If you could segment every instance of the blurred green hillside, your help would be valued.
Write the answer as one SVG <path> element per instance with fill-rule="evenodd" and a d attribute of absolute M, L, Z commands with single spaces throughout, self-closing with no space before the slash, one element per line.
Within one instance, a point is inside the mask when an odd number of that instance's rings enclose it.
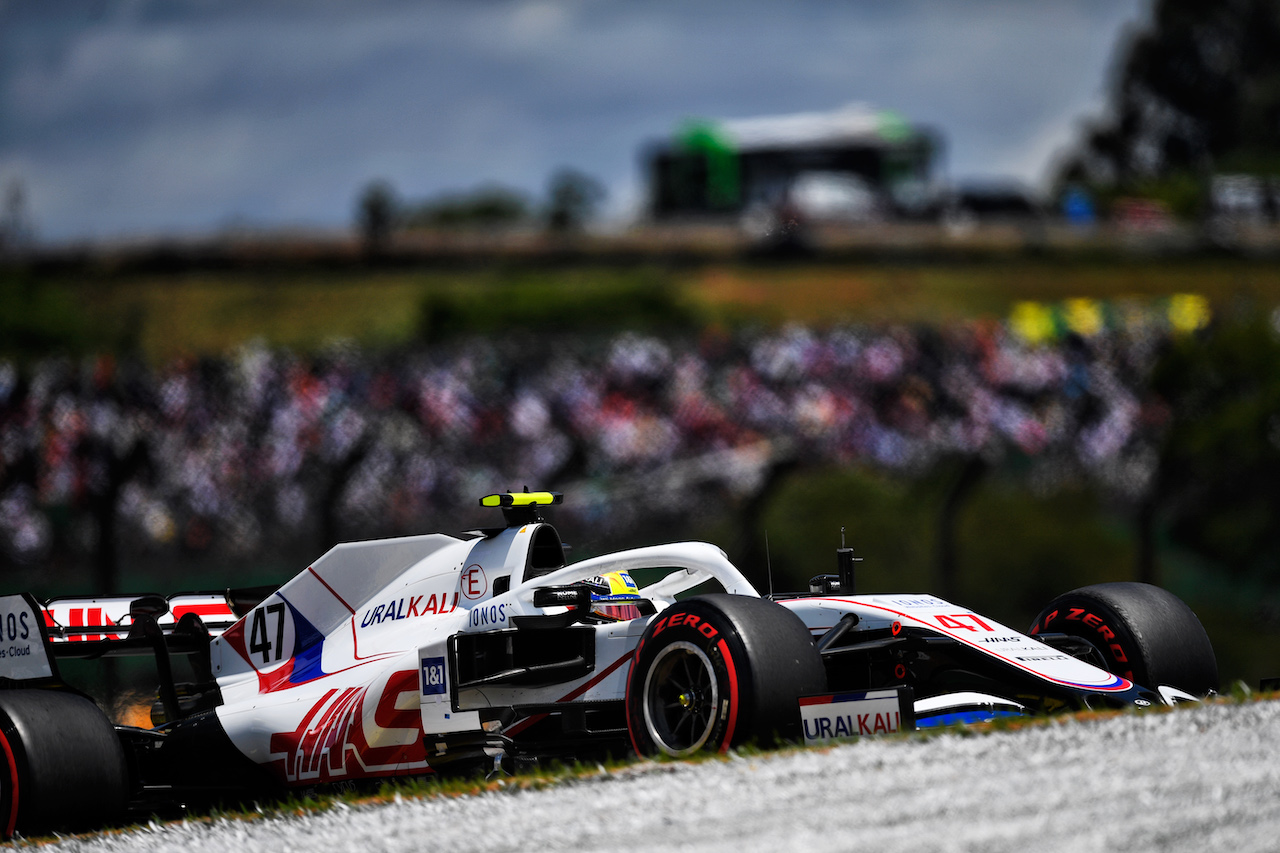
<path fill-rule="evenodd" d="M 180 270 L 169 272 L 112 272 L 91 266 L 42 272 L 20 267 L 0 267 L 0 350 L 11 357 L 33 357 L 53 352 L 109 351 L 138 354 L 157 364 L 174 357 L 223 352 L 250 339 L 309 352 L 338 339 L 377 349 L 448 335 L 601 330 L 699 324 L 880 322 L 939 323 L 982 317 L 1005 318 L 1016 303 L 1027 300 L 1052 302 L 1081 297 L 1112 300 L 1197 293 L 1219 306 L 1243 300 L 1270 305 L 1280 302 L 1280 263 L 1236 257 L 1140 258 L 1097 260 L 1058 255 L 1040 259 L 1021 257 L 944 262 L 765 262 L 526 265 L 510 262 L 465 269 L 405 268 Z"/>

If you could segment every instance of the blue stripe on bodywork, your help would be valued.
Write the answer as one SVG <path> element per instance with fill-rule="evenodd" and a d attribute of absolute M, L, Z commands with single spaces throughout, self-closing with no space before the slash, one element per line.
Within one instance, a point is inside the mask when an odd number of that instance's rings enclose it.
<path fill-rule="evenodd" d="M 323 634 L 301 615 L 299 611 L 289 602 L 284 600 L 292 613 L 295 635 L 295 645 L 294 666 L 288 681 L 293 684 L 299 684 L 319 678 L 326 674 L 321 667 L 324 638 Z"/>
<path fill-rule="evenodd" d="M 1010 717 L 1023 716 L 1019 711 L 998 709 L 984 709 L 950 712 L 917 719 L 916 725 L 918 729 L 946 726 L 988 722 L 999 717 Z"/>

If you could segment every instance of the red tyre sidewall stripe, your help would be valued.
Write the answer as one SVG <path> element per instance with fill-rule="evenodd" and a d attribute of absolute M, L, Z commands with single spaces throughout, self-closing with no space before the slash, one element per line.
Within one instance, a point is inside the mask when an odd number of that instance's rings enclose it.
<path fill-rule="evenodd" d="M 730 747 L 735 730 L 739 704 L 738 681 L 735 664 L 726 641 L 722 639 L 716 644 L 725 663 L 729 684 L 729 715 L 719 753 L 726 753 Z M 642 755 L 636 736 L 636 726 L 632 725 L 632 704 L 631 699 L 633 688 L 644 689 L 640 686 L 635 684 L 640 668 L 634 664 L 629 674 L 625 703 L 628 732 L 633 748 L 637 755 Z M 635 652 L 635 662 L 638 663 L 643 646 L 643 640 Z"/>
<path fill-rule="evenodd" d="M 730 747 L 736 725 L 736 719 L 738 711 L 738 683 L 735 666 L 726 641 L 722 638 L 717 645 L 725 662 L 729 681 L 729 691 L 730 711 L 722 745 L 719 751 L 724 754 Z"/>
<path fill-rule="evenodd" d="M 637 676 L 639 660 L 644 644 L 644 636 L 634 651 L 633 663 L 629 671 L 626 690 L 624 694 L 624 707 L 628 733 L 633 749 L 637 756 L 644 756 L 639 747 L 636 737 L 636 728 L 632 723 L 632 717 L 631 700 L 633 683 Z"/>
<path fill-rule="evenodd" d="M 13 838 L 18 813 L 19 795 L 19 784 L 15 757 L 7 736 L 0 730 L 0 743 L 6 760 L 9 773 L 9 778 L 12 794 L 8 797 L 10 812 L 4 830 L 4 839 Z"/>
<path fill-rule="evenodd" d="M 1092 629 L 1101 639 L 1102 646 L 1094 642 L 1095 648 L 1112 662 L 1107 671 L 1132 682 L 1135 681 L 1133 663 L 1130 657 L 1131 648 L 1126 648 L 1130 644 L 1116 630 L 1110 627 L 1109 619 L 1094 612 L 1088 606 L 1076 608 L 1069 606 L 1065 608 L 1069 614 L 1082 614 L 1073 620 L 1069 615 L 1061 621 L 1073 621 Z M 1037 631 L 1042 627 L 1047 630 L 1054 621 L 1058 619 L 1063 608 L 1051 612 L 1044 620 L 1043 627 L 1039 622 L 1035 627 Z M 1092 638 L 1082 633 L 1077 636 L 1093 642 Z M 1117 648 L 1123 660 L 1117 656 Z M 1127 666 L 1123 672 L 1117 670 Z M 1033 629 L 1032 636 L 1037 632 Z"/>

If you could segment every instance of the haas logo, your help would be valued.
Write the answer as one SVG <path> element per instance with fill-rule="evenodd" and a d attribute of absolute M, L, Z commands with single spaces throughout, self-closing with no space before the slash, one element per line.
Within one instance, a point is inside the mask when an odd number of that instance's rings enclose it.
<path fill-rule="evenodd" d="M 425 750 L 421 742 L 419 713 L 417 705 L 418 675 L 416 669 L 392 673 L 373 703 L 369 703 L 370 688 L 332 689 L 315 704 L 296 730 L 271 735 L 270 746 L 275 771 L 288 781 L 329 781 L 342 778 L 383 775 L 413 767 L 425 767 Z"/>

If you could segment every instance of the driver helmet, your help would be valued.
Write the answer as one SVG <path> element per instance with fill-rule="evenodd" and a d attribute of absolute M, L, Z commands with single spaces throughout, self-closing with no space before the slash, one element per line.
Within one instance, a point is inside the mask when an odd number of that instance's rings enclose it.
<path fill-rule="evenodd" d="M 624 621 L 637 618 L 641 615 L 638 603 L 641 599 L 638 586 L 628 573 L 623 571 L 605 573 L 592 578 L 591 582 L 598 587 L 607 588 L 609 593 L 592 593 L 592 612 L 609 619 Z"/>

